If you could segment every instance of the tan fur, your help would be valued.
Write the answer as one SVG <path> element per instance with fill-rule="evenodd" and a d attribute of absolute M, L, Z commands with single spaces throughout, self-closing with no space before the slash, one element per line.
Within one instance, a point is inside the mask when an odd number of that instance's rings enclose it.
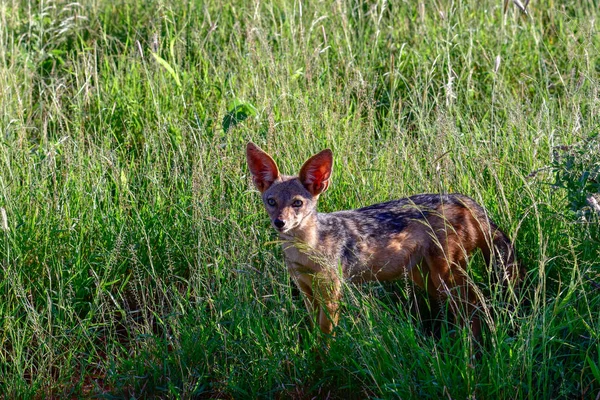
<path fill-rule="evenodd" d="M 488 262 L 497 255 L 496 263 L 500 264 L 502 284 L 519 281 L 519 273 L 512 246 L 504 234 L 489 220 L 484 209 L 473 200 L 463 195 L 420 195 L 359 209 L 326 214 L 316 213 L 317 200 L 329 185 L 333 161 L 331 150 L 325 150 L 312 157 L 304 164 L 298 177 L 281 176 L 273 159 L 252 142 L 247 144 L 247 158 L 253 181 L 261 193 L 269 216 L 282 241 L 286 265 L 294 281 L 303 293 L 308 310 L 315 313 L 320 329 L 326 333 L 331 333 L 338 320 L 339 302 L 343 280 L 354 282 L 395 280 L 407 276 L 435 297 L 453 296 L 458 303 L 466 307 L 475 338 L 480 335 L 480 321 L 476 310 L 479 306 L 475 288 L 471 286 L 465 272 L 468 258 L 477 248 L 481 249 Z"/>

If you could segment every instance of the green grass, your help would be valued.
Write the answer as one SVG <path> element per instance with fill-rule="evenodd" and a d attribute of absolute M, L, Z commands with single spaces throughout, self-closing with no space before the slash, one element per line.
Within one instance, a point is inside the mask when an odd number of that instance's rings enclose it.
<path fill-rule="evenodd" d="M 0 393 L 7 398 L 147 397 L 172 398 L 488 398 L 493 399 L 596 398 L 600 390 L 600 220 L 585 199 L 600 190 L 600 7 L 597 1 L 532 1 L 526 16 L 510 3 L 505 14 L 503 1 L 369 2 L 184 2 L 99 0 L 74 3 L 68 1 L 4 2 L 0 5 L 0 205 L 7 217 L 0 216 Z M 341 322 L 332 339 L 310 328 L 306 311 L 284 268 L 281 252 L 245 165 L 244 147 L 250 139 L 274 155 L 283 171 L 294 174 L 309 155 L 329 146 L 335 154 L 334 181 L 319 205 L 322 212 L 351 208 L 422 192 L 461 192 L 478 200 L 513 239 L 527 275 L 515 309 L 510 312 L 483 274 L 475 274 L 488 298 L 489 326 L 481 359 L 471 359 L 469 333 L 453 325 L 446 313 L 428 315 L 426 300 L 408 283 L 346 287 Z"/>

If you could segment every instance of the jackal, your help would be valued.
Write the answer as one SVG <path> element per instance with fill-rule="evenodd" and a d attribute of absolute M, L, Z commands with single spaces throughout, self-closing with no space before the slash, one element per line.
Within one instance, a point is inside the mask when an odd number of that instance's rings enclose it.
<path fill-rule="evenodd" d="M 302 292 L 307 309 L 315 316 L 322 332 L 329 334 L 338 322 L 342 280 L 355 282 L 395 280 L 407 276 L 434 298 L 450 296 L 459 300 L 470 321 L 473 336 L 479 338 L 481 325 L 477 309 L 480 305 L 477 295 L 465 272 L 468 258 L 477 248 L 481 250 L 488 266 L 493 261 L 502 285 L 518 283 L 520 275 L 510 240 L 488 217 L 486 211 L 472 199 L 460 194 L 421 194 L 351 210 L 328 213 L 317 213 L 318 198 L 329 186 L 333 163 L 333 151 L 326 149 L 308 159 L 301 168 L 298 176 L 281 175 L 274 160 L 254 143 L 248 142 L 246 151 L 247 161 L 256 188 L 261 192 L 264 205 L 274 227 L 282 241 L 285 263 L 293 280 Z"/>

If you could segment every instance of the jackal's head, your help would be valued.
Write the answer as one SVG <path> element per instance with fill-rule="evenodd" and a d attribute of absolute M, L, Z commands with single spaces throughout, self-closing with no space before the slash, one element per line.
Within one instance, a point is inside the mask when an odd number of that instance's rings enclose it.
<path fill-rule="evenodd" d="M 298 176 L 289 176 L 281 175 L 275 162 L 269 155 L 253 143 L 249 142 L 246 149 L 247 161 L 255 185 L 262 194 L 263 203 L 271 219 L 271 223 L 278 232 L 294 236 L 299 231 L 305 228 L 305 222 L 308 222 L 308 217 L 316 213 L 316 206 L 319 195 L 327 189 L 332 170 L 333 158 L 331 150 L 326 149 L 308 159 L 302 167 Z"/>

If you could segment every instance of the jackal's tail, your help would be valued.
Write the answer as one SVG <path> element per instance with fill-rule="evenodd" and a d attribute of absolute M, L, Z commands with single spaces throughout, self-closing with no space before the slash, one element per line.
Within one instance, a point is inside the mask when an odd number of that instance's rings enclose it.
<path fill-rule="evenodd" d="M 509 238 L 498 228 L 492 224 L 491 229 L 491 239 L 487 242 L 492 245 L 483 249 L 483 254 L 487 265 L 493 264 L 494 268 L 492 273 L 495 274 L 495 281 L 499 283 L 503 286 L 515 286 L 522 280 L 524 274 L 522 269 L 516 260 L 514 247 Z"/>

